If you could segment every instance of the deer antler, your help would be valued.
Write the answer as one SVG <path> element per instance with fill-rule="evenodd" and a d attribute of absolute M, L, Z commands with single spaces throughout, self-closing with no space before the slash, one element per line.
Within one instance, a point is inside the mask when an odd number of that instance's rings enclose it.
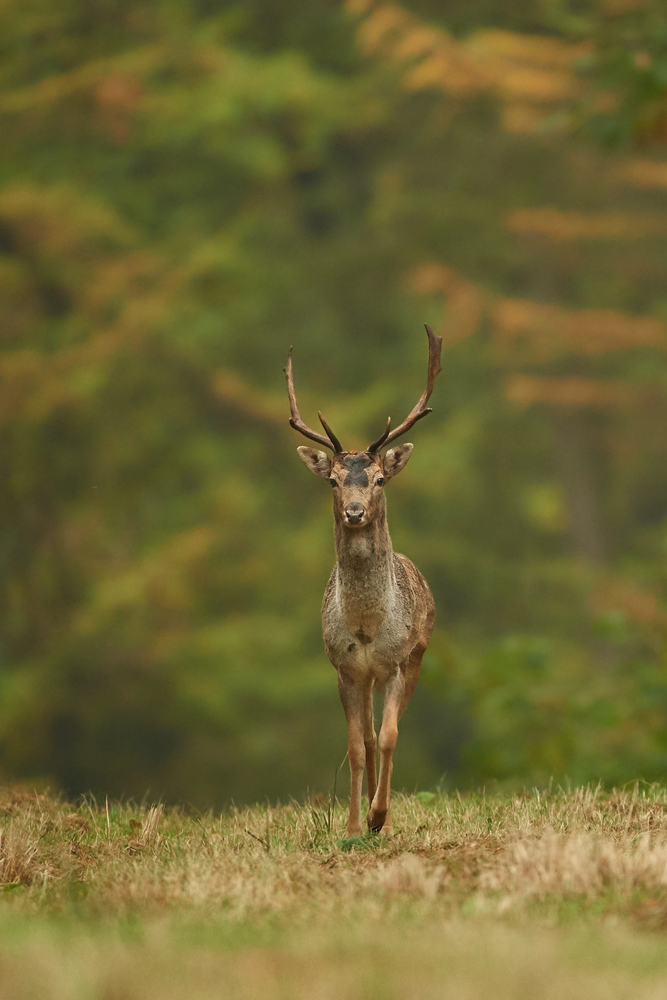
<path fill-rule="evenodd" d="M 284 371 L 286 375 L 291 414 L 289 422 L 292 427 L 310 439 L 332 450 L 334 454 L 342 453 L 343 449 L 339 441 L 318 410 L 318 417 L 327 435 L 326 438 L 306 425 L 301 417 L 298 407 L 295 394 L 292 365 L 292 347 L 290 347 L 286 366 Z"/>
<path fill-rule="evenodd" d="M 391 443 L 408 431 L 417 421 L 431 412 L 431 408 L 426 405 L 433 390 L 436 376 L 441 370 L 440 357 L 441 359 L 442 338 L 435 335 L 429 326 L 425 325 L 429 343 L 429 353 L 427 383 L 426 389 L 413 409 L 405 420 L 391 432 L 390 428 L 392 419 L 388 418 L 386 429 L 382 435 L 368 447 L 367 451 L 372 454 L 377 453 L 381 448 Z"/>

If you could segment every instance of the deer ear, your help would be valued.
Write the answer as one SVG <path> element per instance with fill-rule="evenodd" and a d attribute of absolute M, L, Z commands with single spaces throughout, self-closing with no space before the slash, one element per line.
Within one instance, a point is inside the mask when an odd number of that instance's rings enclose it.
<path fill-rule="evenodd" d="M 310 470 L 314 474 L 323 478 L 328 478 L 331 470 L 331 462 L 326 453 L 306 446 L 301 446 L 296 449 L 300 457 Z"/>
<path fill-rule="evenodd" d="M 413 443 L 404 443 L 388 450 L 385 454 L 383 464 L 385 477 L 390 478 L 399 473 L 407 463 L 413 450 Z"/>

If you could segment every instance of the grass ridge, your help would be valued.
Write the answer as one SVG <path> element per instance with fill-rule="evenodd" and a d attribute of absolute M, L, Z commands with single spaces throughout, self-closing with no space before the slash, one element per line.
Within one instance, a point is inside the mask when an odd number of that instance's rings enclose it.
<path fill-rule="evenodd" d="M 531 968 L 546 990 L 549 976 L 564 989 L 575 989 L 567 977 L 579 961 L 576 942 L 590 938 L 601 961 L 593 979 L 611 963 L 619 983 L 641 953 L 650 989 L 656 975 L 663 987 L 667 981 L 667 957 L 657 958 L 649 941 L 667 929 L 667 789 L 641 784 L 606 792 L 599 787 L 489 795 L 397 795 L 391 804 L 396 835 L 344 840 L 346 808 L 318 797 L 301 804 L 232 808 L 221 814 L 196 814 L 162 804 L 100 803 L 88 797 L 75 804 L 50 796 L 9 789 L 0 790 L 0 969 L 8 998 L 38 993 L 47 998 L 176 996 L 193 975 L 195 956 L 218 970 L 221 952 L 235 954 L 225 986 L 242 998 L 264 995 L 307 996 L 307 978 L 289 983 L 285 957 L 328 971 L 334 996 L 373 997 L 379 982 L 386 997 L 397 996 L 388 980 L 410 967 L 426 990 L 452 976 L 460 986 L 482 974 L 473 955 L 476 938 L 500 963 L 500 942 L 509 936 L 526 958 L 514 968 L 519 979 Z M 504 996 L 492 959 L 478 986 Z M 442 942 L 457 940 L 471 967 L 461 966 Z M 119 968 L 127 970 L 124 990 L 112 992 L 109 983 Z M 357 973 L 352 978 L 334 962 L 333 944 Z M 628 945 L 610 954 L 606 943 L 621 929 Z M 193 995 L 218 996 L 206 975 Z M 95 983 L 76 958 L 89 949 Z M 572 949 L 571 968 L 558 962 L 558 948 Z M 548 957 L 538 977 L 533 956 L 541 950 Z M 159 991 L 148 983 L 142 970 L 152 968 Z M 642 996 L 634 970 L 634 996 Z"/>

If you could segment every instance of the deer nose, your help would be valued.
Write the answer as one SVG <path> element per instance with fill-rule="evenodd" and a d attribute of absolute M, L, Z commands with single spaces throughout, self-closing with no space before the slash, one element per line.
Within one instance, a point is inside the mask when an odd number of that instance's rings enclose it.
<path fill-rule="evenodd" d="M 365 508 L 360 502 L 352 502 L 345 507 L 345 516 L 349 524 L 356 524 L 360 523 L 365 513 Z"/>

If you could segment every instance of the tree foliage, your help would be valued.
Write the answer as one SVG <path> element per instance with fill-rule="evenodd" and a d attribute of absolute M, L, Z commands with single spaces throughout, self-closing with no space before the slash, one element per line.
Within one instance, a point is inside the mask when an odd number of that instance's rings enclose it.
<path fill-rule="evenodd" d="M 438 325 L 445 339 L 444 370 L 409 469 L 392 487 L 389 505 L 394 545 L 412 556 L 432 584 L 439 610 L 438 631 L 425 663 L 425 684 L 406 715 L 397 768 L 398 783 L 540 781 L 568 773 L 580 780 L 661 775 L 664 752 L 665 441 L 667 306 L 664 291 L 667 173 L 660 147 L 604 151 L 576 135 L 593 65 L 604 76 L 609 44 L 596 33 L 596 7 L 574 25 L 550 12 L 539 35 L 533 8 L 500 25 L 472 6 L 449 26 L 433 5 L 362 2 L 203 4 L 7 0 L 0 14 L 0 111 L 5 149 L 0 171 L 0 382 L 1 554 L 0 771 L 6 778 L 50 781 L 68 790 L 141 796 L 145 790 L 202 804 L 293 794 L 329 785 L 344 750 L 343 721 L 321 647 L 318 608 L 333 556 L 327 498 L 296 463 L 281 369 L 291 343 L 304 413 L 322 408 L 339 434 L 360 444 L 376 436 L 388 412 L 398 419 L 422 390 L 426 352 L 420 323 Z M 628 103 L 624 76 L 616 106 L 635 123 L 624 135 L 660 143 L 660 127 L 641 125 L 647 104 Z M 659 46 L 655 10 L 642 29 Z"/>

